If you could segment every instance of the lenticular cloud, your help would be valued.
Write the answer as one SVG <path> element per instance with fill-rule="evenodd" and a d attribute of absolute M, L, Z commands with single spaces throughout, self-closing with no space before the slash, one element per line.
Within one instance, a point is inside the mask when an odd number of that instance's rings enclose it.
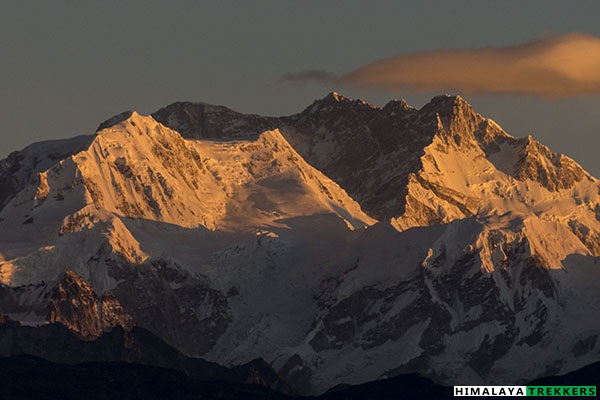
<path fill-rule="evenodd" d="M 336 79 L 341 84 L 393 91 L 432 91 L 455 90 L 470 94 L 495 93 L 526 94 L 550 97 L 564 97 L 600 94 L 600 38 L 580 33 L 572 33 L 561 36 L 554 36 L 512 47 L 491 47 L 469 50 L 440 50 L 405 54 L 378 61 L 341 76 Z"/>

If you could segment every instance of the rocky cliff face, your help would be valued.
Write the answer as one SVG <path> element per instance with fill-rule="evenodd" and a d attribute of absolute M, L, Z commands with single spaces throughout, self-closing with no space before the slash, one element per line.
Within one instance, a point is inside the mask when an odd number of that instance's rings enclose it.
<path fill-rule="evenodd" d="M 95 339 L 104 332 L 118 326 L 130 331 L 134 324 L 133 318 L 125 312 L 118 300 L 109 292 L 105 292 L 101 297 L 97 296 L 91 286 L 73 271 L 67 270 L 60 278 L 50 293 L 50 300 L 48 318 L 49 322 L 62 324 L 84 339 Z"/>
<path fill-rule="evenodd" d="M 123 308 L 118 300 L 109 291 L 98 296 L 90 285 L 72 270 L 67 270 L 59 275 L 55 281 L 13 288 L 5 286 L 1 287 L 2 295 L 1 302 L 3 311 L 24 322 L 36 324 L 44 322 L 62 324 L 75 334 L 79 338 L 86 340 L 93 340 L 101 336 L 105 332 L 109 331 L 118 326 L 126 330 L 131 330 L 134 325 L 134 320 Z"/>

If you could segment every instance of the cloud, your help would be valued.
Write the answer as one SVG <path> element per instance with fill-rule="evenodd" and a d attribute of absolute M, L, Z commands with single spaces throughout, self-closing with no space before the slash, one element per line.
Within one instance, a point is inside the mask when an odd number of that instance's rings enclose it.
<path fill-rule="evenodd" d="M 381 89 L 392 92 L 408 91 L 415 92 L 438 91 L 457 91 L 467 94 L 502 93 L 511 94 L 525 94 L 549 97 L 567 97 L 600 94 L 600 38 L 580 33 L 571 33 L 560 36 L 549 36 L 535 41 L 512 47 L 491 47 L 468 50 L 441 50 L 404 54 L 378 61 L 343 75 L 335 77 L 325 71 L 309 71 L 291 76 L 298 83 L 314 82 L 321 83 L 328 77 L 329 81 L 343 86 Z"/>
<path fill-rule="evenodd" d="M 281 82 L 290 83 L 299 85 L 303 85 L 307 83 L 317 83 L 323 85 L 327 85 L 332 83 L 336 80 L 334 74 L 324 70 L 307 70 L 297 73 L 287 73 L 283 75 L 280 79 Z"/>

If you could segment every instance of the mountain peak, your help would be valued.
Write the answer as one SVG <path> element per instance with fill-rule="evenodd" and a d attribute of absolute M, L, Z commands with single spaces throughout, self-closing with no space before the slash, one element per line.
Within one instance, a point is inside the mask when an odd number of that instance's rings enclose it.
<path fill-rule="evenodd" d="M 441 110 L 448 109 L 467 108 L 472 110 L 472 106 L 464 99 L 458 95 L 454 95 L 444 94 L 433 97 L 427 105 L 431 105 Z"/>
<path fill-rule="evenodd" d="M 130 118 L 134 113 L 135 112 L 131 110 L 127 110 L 111 117 L 101 123 L 96 130 L 96 132 L 98 132 L 104 129 L 106 129 L 118 124 Z"/>
<path fill-rule="evenodd" d="M 100 336 L 103 331 L 119 325 L 128 330 L 133 327 L 133 318 L 125 312 L 120 304 L 111 293 L 106 293 L 101 297 L 97 296 L 92 286 L 73 270 L 67 268 L 58 278 L 55 285 L 50 294 L 49 321 L 63 324 L 83 339 L 94 339 Z"/>
<path fill-rule="evenodd" d="M 151 114 L 156 121 L 180 133 L 183 137 L 196 139 L 226 136 L 231 137 L 238 137 L 255 136 L 266 130 L 272 130 L 278 126 L 276 118 L 258 116 L 253 114 L 243 114 L 224 106 L 198 102 L 176 102 L 162 108 Z"/>
<path fill-rule="evenodd" d="M 154 116 L 155 114 L 159 115 L 173 113 L 175 112 L 191 114 L 203 113 L 218 112 L 223 112 L 238 113 L 223 105 L 218 105 L 202 102 L 181 101 L 177 101 L 166 106 L 151 114 Z"/>
<path fill-rule="evenodd" d="M 416 111 L 416 109 L 408 104 L 405 99 L 399 99 L 401 100 L 394 99 L 385 104 L 382 109 L 388 115 L 394 115 L 401 112 L 406 111 Z"/>
<path fill-rule="evenodd" d="M 438 127 L 449 133 L 463 135 L 466 133 L 473 133 L 477 130 L 480 123 L 485 120 L 482 116 L 475 112 L 471 105 L 461 97 L 457 95 L 446 95 L 435 96 L 425 105 L 418 111 L 422 114 L 429 115 L 433 118 L 437 119 Z"/>
<path fill-rule="evenodd" d="M 303 111 L 310 113 L 324 111 L 332 111 L 345 108 L 360 109 L 376 109 L 377 107 L 372 104 L 360 99 L 351 99 L 340 94 L 334 91 L 330 93 L 322 99 L 316 101 Z"/>
<path fill-rule="evenodd" d="M 350 103 L 354 101 L 357 101 L 362 102 L 362 100 L 355 100 L 347 97 L 335 91 L 331 91 L 333 92 L 328 93 L 325 97 L 320 100 L 316 101 L 331 103 Z"/>
<path fill-rule="evenodd" d="M 340 102 L 345 100 L 349 100 L 346 97 L 334 91 L 330 93 L 329 93 L 326 98 L 330 98 L 335 101 Z"/>
<path fill-rule="evenodd" d="M 86 282 L 75 272 L 71 269 L 68 269 L 62 273 L 59 277 L 59 281 L 62 282 L 76 282 L 79 284 L 87 285 L 87 282 Z"/>
<path fill-rule="evenodd" d="M 102 130 L 112 128 L 129 120 L 129 125 L 135 126 L 138 124 L 142 125 L 155 122 L 152 116 L 142 115 L 135 111 L 129 110 L 116 115 L 108 119 L 100 124 L 96 131 L 96 134 L 100 133 Z"/>
<path fill-rule="evenodd" d="M 377 108 L 372 104 L 367 102 L 361 99 L 352 99 L 343 95 L 342 95 L 337 92 L 333 91 L 323 98 L 323 99 L 315 101 L 318 103 L 333 104 L 354 104 L 363 106 L 367 106 L 370 108 Z"/>

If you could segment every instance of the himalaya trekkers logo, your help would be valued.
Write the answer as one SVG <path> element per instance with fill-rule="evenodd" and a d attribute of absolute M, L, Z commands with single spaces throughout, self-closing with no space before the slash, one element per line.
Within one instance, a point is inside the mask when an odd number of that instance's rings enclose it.
<path fill-rule="evenodd" d="M 576 397 L 585 396 L 596 397 L 596 386 L 454 386 L 454 396 L 545 396 Z"/>

